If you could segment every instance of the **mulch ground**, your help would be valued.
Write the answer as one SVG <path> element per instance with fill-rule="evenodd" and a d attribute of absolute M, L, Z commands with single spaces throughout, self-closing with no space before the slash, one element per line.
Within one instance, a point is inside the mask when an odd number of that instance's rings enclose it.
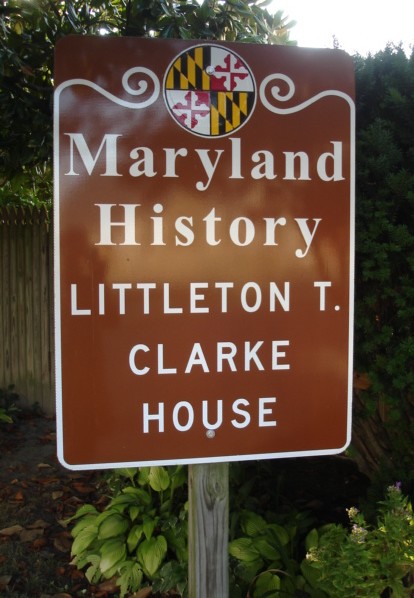
<path fill-rule="evenodd" d="M 117 589 L 111 581 L 97 586 L 90 586 L 83 574 L 70 564 L 71 535 L 66 522 L 84 502 L 98 504 L 106 499 L 101 490 L 102 472 L 72 472 L 63 468 L 56 459 L 56 427 L 54 419 L 27 414 L 20 416 L 15 423 L 8 425 L 2 424 L 0 428 L 0 593 L 9 596 L 35 598 L 71 598 L 81 596 L 93 596 L 97 598 L 111 597 Z"/>

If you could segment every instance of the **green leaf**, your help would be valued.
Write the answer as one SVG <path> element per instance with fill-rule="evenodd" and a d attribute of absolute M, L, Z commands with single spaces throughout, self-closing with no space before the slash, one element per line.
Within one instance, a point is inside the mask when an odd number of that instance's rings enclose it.
<path fill-rule="evenodd" d="M 259 553 L 255 547 L 253 542 L 251 538 L 240 538 L 233 541 L 229 543 L 229 551 L 231 555 L 239 560 L 247 562 L 256 560 L 260 557 Z"/>
<path fill-rule="evenodd" d="M 188 573 L 186 564 L 176 562 L 169 560 L 159 570 L 155 579 L 152 584 L 153 592 L 166 593 L 174 589 L 178 589 L 179 591 L 180 586 L 186 585 Z"/>
<path fill-rule="evenodd" d="M 281 546 L 287 546 L 290 540 L 288 532 L 282 527 L 276 524 L 268 524 L 266 527 L 266 536 L 270 541 L 274 540 L 276 543 L 280 543 Z"/>
<path fill-rule="evenodd" d="M 126 546 L 123 540 L 116 539 L 112 539 L 104 543 L 101 548 L 101 556 L 100 569 L 103 574 L 107 572 L 119 563 L 125 558 L 126 554 Z"/>
<path fill-rule="evenodd" d="M 143 576 L 142 570 L 139 566 L 135 561 L 127 561 L 121 565 L 120 570 L 121 575 L 117 578 L 117 583 L 120 587 L 121 596 L 125 596 L 129 592 L 135 592 L 141 587 Z"/>
<path fill-rule="evenodd" d="M 272 573 L 268 571 L 266 571 L 257 578 L 255 585 L 254 596 L 258 598 L 266 597 L 270 598 L 274 596 L 274 592 L 281 590 L 281 581 L 278 575 Z"/>
<path fill-rule="evenodd" d="M 158 570 L 167 553 L 167 543 L 165 537 L 161 535 L 160 536 L 151 538 L 148 540 L 144 540 L 138 547 L 137 554 L 138 560 L 147 576 L 152 579 L 155 574 Z"/>
<path fill-rule="evenodd" d="M 128 523 L 126 519 L 119 514 L 115 513 L 106 518 L 99 527 L 98 538 L 102 540 L 119 536 L 122 536 L 128 528 Z"/>
<path fill-rule="evenodd" d="M 139 504 L 141 504 L 148 507 L 151 503 L 151 497 L 149 493 L 141 488 L 135 488 L 130 486 L 125 488 L 121 491 L 130 498 L 131 502 L 135 501 Z"/>
<path fill-rule="evenodd" d="M 135 521 L 140 512 L 140 508 L 138 506 L 134 505 L 132 505 L 129 509 L 129 514 L 131 521 Z"/>
<path fill-rule="evenodd" d="M 9 416 L 3 408 L 0 408 L 0 421 L 2 421 L 6 423 L 13 423 L 13 419 Z"/>
<path fill-rule="evenodd" d="M 83 529 L 77 536 L 72 544 L 71 555 L 79 555 L 83 553 L 97 538 L 97 529 L 95 525 L 91 525 Z"/>
<path fill-rule="evenodd" d="M 262 559 L 257 559 L 257 560 L 246 562 L 248 561 L 243 561 L 239 562 L 235 569 L 236 576 L 246 582 L 251 583 L 252 579 L 257 575 L 259 571 L 263 569 L 264 563 Z"/>
<path fill-rule="evenodd" d="M 168 515 L 168 513 L 170 513 L 172 506 L 172 501 L 169 499 L 165 501 L 160 505 L 159 510 L 160 514 L 164 514 Z"/>
<path fill-rule="evenodd" d="M 158 518 L 154 519 L 149 517 L 144 517 L 143 526 L 144 535 L 148 541 L 152 536 L 157 523 Z"/>
<path fill-rule="evenodd" d="M 319 537 L 318 532 L 314 527 L 307 535 L 305 541 L 305 546 L 307 551 L 308 551 L 313 548 L 317 548 L 319 543 Z"/>
<path fill-rule="evenodd" d="M 275 561 L 280 559 L 280 554 L 278 550 L 273 546 L 264 538 L 256 538 L 254 541 L 254 547 L 260 554 L 263 558 L 269 561 Z"/>
<path fill-rule="evenodd" d="M 143 535 L 143 526 L 141 525 L 136 525 L 134 526 L 133 526 L 128 535 L 127 542 L 128 551 L 131 553 L 134 551 L 137 546 Z"/>
<path fill-rule="evenodd" d="M 138 469 L 136 468 L 119 468 L 117 471 L 119 474 L 130 479 L 131 481 L 132 482 L 137 473 Z"/>
<path fill-rule="evenodd" d="M 92 514 L 97 515 L 98 513 L 97 509 L 92 505 L 88 504 L 85 504 L 77 510 L 77 512 L 70 518 L 65 521 L 69 522 L 82 517 L 86 515 Z"/>
<path fill-rule="evenodd" d="M 302 562 L 300 566 L 301 571 L 306 580 L 312 588 L 317 588 L 319 580 L 321 576 L 321 571 L 311 562 L 305 559 Z"/>
<path fill-rule="evenodd" d="M 170 483 L 170 479 L 169 475 L 167 471 L 164 467 L 154 466 L 150 468 L 149 476 L 148 480 L 151 487 L 154 491 L 158 492 L 165 491 L 169 487 Z"/>
<path fill-rule="evenodd" d="M 149 481 L 150 467 L 140 467 L 139 469 L 138 482 L 141 486 L 149 485 Z"/>
<path fill-rule="evenodd" d="M 113 511 L 109 508 L 106 510 L 105 510 L 97 515 L 95 522 L 95 524 L 98 528 L 105 520 L 113 515 L 115 511 Z"/>
<path fill-rule="evenodd" d="M 92 583 L 99 580 L 99 566 L 101 558 L 99 555 L 95 555 L 91 554 L 92 555 L 88 555 L 88 560 L 91 564 L 89 568 L 86 570 L 85 575 L 89 582 L 90 583 Z"/>
<path fill-rule="evenodd" d="M 249 536 L 255 536 L 264 529 L 265 529 L 267 525 L 265 520 L 260 516 L 252 512 L 248 511 L 243 511 L 241 515 L 240 522 L 243 532 Z"/>
<path fill-rule="evenodd" d="M 188 474 L 187 470 L 184 466 L 180 465 L 175 470 L 171 477 L 171 483 L 172 489 L 175 489 L 181 487 L 187 483 L 188 478 Z"/>
<path fill-rule="evenodd" d="M 113 500 L 112 499 L 108 508 L 112 510 L 113 512 L 124 513 L 127 508 L 131 508 L 130 505 L 136 505 L 137 501 L 135 497 L 129 494 L 123 494 L 116 496 Z"/>
<path fill-rule="evenodd" d="M 76 524 L 71 531 L 72 537 L 75 538 L 78 536 L 81 531 L 87 527 L 91 526 L 91 529 L 96 520 L 96 515 L 86 515 L 76 523 Z M 98 529 L 98 526 L 96 526 L 96 529 Z"/>

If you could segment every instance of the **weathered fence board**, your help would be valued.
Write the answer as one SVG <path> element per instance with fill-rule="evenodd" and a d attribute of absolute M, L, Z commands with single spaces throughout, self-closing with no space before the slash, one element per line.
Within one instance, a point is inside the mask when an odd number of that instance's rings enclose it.
<path fill-rule="evenodd" d="M 5 388 L 12 384 L 24 403 L 31 405 L 37 403 L 45 413 L 54 413 L 54 373 L 52 349 L 53 345 L 52 244 L 51 224 L 48 211 L 44 208 L 0 208 L 0 388 Z"/>

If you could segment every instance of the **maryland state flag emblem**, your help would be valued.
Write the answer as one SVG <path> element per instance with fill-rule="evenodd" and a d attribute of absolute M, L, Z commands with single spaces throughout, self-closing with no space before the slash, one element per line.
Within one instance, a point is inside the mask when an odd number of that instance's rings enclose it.
<path fill-rule="evenodd" d="M 231 134 L 246 123 L 253 111 L 255 103 L 255 81 L 249 68 L 239 56 L 223 47 L 212 45 L 200 45 L 186 50 L 175 59 L 167 70 L 164 81 L 164 96 L 167 107 L 171 115 L 181 126 L 197 135 L 208 137 L 217 137 Z"/>

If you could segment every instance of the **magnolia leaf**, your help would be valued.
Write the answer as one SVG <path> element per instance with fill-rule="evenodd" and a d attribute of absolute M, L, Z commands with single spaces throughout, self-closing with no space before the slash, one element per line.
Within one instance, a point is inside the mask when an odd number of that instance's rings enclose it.
<path fill-rule="evenodd" d="M 150 468 L 149 477 L 149 483 L 152 489 L 157 492 L 165 491 L 169 487 L 170 483 L 170 479 L 169 475 L 167 471 L 164 467 L 158 466 L 154 466 Z"/>
<path fill-rule="evenodd" d="M 147 576 L 152 579 L 155 574 L 158 570 L 167 552 L 167 540 L 161 535 L 143 541 L 138 547 L 137 554 L 138 560 Z"/>

